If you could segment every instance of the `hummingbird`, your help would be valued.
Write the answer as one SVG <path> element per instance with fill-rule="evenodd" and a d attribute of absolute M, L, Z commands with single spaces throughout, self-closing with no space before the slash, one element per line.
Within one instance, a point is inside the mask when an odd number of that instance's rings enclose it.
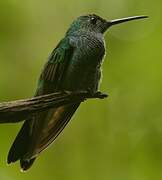
<path fill-rule="evenodd" d="M 96 92 L 99 88 L 101 76 L 101 66 L 103 62 L 105 54 L 105 45 L 104 34 L 111 26 L 133 20 L 147 18 L 147 16 L 136 16 L 112 20 L 106 20 L 95 14 L 89 14 L 81 16 L 74 20 L 65 34 L 65 36 L 57 45 L 50 55 L 42 71 L 38 82 L 38 86 L 35 95 L 36 96 L 67 90 L 68 91 L 88 90 L 92 94 Z M 79 102 L 68 105 L 63 105 L 57 108 L 51 108 L 51 109 L 36 113 L 24 121 L 24 123 L 10 149 L 7 160 L 8 164 L 15 162 L 18 160 L 20 161 L 21 170 L 24 171 L 28 170 L 41 152 L 47 148 L 59 135 L 68 123 L 80 104 Z"/>

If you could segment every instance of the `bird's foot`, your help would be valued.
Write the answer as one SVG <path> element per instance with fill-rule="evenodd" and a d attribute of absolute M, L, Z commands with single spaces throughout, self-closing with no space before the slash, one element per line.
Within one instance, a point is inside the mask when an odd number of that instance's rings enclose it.
<path fill-rule="evenodd" d="M 99 91 L 95 93 L 95 96 L 100 99 L 103 99 L 108 97 L 108 94 L 100 92 L 101 91 Z"/>
<path fill-rule="evenodd" d="M 107 98 L 108 96 L 108 94 L 103 93 L 99 91 L 95 92 L 93 91 L 89 88 L 88 87 L 87 92 L 91 97 L 95 97 L 101 99 Z"/>

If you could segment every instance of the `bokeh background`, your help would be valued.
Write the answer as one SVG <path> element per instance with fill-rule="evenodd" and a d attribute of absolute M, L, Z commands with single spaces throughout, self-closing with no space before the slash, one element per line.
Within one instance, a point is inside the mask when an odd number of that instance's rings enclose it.
<path fill-rule="evenodd" d="M 143 14 L 150 15 L 149 19 L 131 22 L 119 25 L 110 29 L 106 36 L 107 53 L 103 67 L 103 77 L 101 87 L 101 91 L 109 93 L 109 98 L 105 100 L 90 100 L 82 104 L 72 120 L 52 146 L 43 152 L 31 169 L 26 173 L 19 172 L 19 162 L 10 166 L 6 166 L 6 159 L 8 151 L 17 133 L 21 126 L 21 123 L 17 124 L 0 125 L 0 180 L 26 180 L 30 179 L 49 180 L 55 179 L 60 180 L 127 180 L 150 180 L 154 179 L 158 180 L 162 180 L 162 67 L 162 1 L 158 0 L 151 1 L 145 0 L 77 0 L 54 0 L 45 0 L 47 1 L 35 0 L 22 1 L 18 0 L 0 0 L 0 102 L 7 101 L 30 97 L 34 94 L 38 78 L 43 65 L 46 61 L 49 54 L 59 41 L 64 35 L 71 22 L 78 16 L 89 13 L 95 13 L 105 18 L 110 19 Z"/>

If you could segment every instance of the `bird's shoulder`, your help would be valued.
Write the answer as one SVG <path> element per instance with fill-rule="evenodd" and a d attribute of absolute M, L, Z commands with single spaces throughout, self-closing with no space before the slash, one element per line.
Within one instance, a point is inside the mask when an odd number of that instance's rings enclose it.
<path fill-rule="evenodd" d="M 41 94 L 49 93 L 49 91 L 57 90 L 59 87 L 63 77 L 63 75 L 67 67 L 74 50 L 72 46 L 69 41 L 70 39 L 66 37 L 61 40 L 56 47 L 52 52 L 49 57 L 43 68 L 42 72 L 39 79 L 37 92 L 36 95 Z M 52 90 L 49 90 L 50 89 Z"/>

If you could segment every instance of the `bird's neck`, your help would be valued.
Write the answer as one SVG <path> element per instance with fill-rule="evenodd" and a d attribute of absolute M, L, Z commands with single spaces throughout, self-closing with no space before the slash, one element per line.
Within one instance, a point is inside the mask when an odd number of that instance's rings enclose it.
<path fill-rule="evenodd" d="M 79 30 L 69 30 L 66 34 L 66 36 L 83 36 L 81 35 L 86 36 L 84 35 L 93 36 L 102 37 L 103 39 L 103 34 L 98 32 L 93 31 L 86 29 L 81 29 Z"/>

